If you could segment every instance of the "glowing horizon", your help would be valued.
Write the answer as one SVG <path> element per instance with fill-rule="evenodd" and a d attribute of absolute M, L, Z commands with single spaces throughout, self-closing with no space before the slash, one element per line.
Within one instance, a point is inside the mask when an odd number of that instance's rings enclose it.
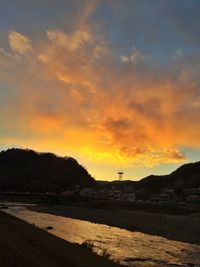
<path fill-rule="evenodd" d="M 124 179 L 138 179 L 151 174 L 166 174 L 187 161 L 198 161 L 200 148 L 200 125 L 197 121 L 200 117 L 200 80 L 199 72 L 200 66 L 199 35 L 200 23 L 198 11 L 200 7 L 198 1 L 176 0 L 178 1 L 156 0 L 150 4 L 145 0 L 106 1 L 100 0 L 64 1 L 60 0 L 55 3 L 51 1 L 30 1 L 16 0 L 15 3 L 4 0 L 0 12 L 0 104 L 0 148 L 21 147 L 42 151 L 47 151 L 76 158 L 96 179 L 109 180 L 117 179 L 117 169 L 124 169 Z"/>

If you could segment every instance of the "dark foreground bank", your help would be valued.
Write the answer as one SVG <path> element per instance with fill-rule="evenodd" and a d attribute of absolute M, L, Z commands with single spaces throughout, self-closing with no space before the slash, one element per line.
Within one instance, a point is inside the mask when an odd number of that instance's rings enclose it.
<path fill-rule="evenodd" d="M 3 267 L 74 267 L 116 267 L 121 265 L 111 262 L 105 258 L 96 255 L 85 248 L 78 245 L 69 243 L 31 225 L 7 214 L 0 211 L 0 266 Z"/>

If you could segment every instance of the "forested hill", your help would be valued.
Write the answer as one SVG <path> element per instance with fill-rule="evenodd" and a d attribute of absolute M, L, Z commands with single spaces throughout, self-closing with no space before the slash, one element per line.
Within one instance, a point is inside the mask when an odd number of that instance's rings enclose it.
<path fill-rule="evenodd" d="M 54 192 L 59 192 L 75 187 L 77 184 L 81 187 L 93 187 L 96 183 L 95 181 L 84 167 L 79 164 L 74 158 L 68 157 L 59 157 L 54 154 L 50 153 L 39 153 L 32 150 L 12 148 L 5 151 L 0 152 L 0 191 L 31 192 L 45 192 L 49 191 Z"/>
<path fill-rule="evenodd" d="M 155 175 L 151 175 L 142 179 L 136 183 L 136 188 L 151 192 L 158 192 L 163 188 L 173 188 L 179 190 L 179 189 L 188 188 L 196 188 L 200 187 L 200 162 L 195 162 L 197 163 L 193 163 L 185 164 L 180 167 L 170 174 L 161 176 Z"/>

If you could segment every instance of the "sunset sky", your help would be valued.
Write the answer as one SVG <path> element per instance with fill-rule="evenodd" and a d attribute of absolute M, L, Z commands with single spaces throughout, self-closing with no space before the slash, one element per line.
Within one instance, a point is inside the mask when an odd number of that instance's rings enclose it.
<path fill-rule="evenodd" d="M 107 180 L 117 179 L 117 170 L 124 170 L 124 179 L 136 180 L 151 174 L 167 174 L 186 162 L 200 161 L 200 153 L 200 0 L 55 0 L 0 0 L 0 150 L 15 147 L 29 148 L 39 151 L 49 151 L 60 155 L 75 157 L 96 179 Z"/>

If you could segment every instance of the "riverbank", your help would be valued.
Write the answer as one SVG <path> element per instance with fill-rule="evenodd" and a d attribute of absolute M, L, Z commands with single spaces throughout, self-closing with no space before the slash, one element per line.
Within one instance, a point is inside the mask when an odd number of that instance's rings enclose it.
<path fill-rule="evenodd" d="M 0 266 L 3 267 L 78 267 L 116 267 L 120 265 L 114 263 L 103 257 L 101 257 L 78 245 L 72 244 L 33 226 L 12 216 L 0 211 Z"/>
<path fill-rule="evenodd" d="M 137 231 L 153 235 L 157 235 L 173 240 L 185 242 L 200 245 L 200 218 L 196 217 L 177 215 L 162 214 L 139 211 L 131 210 L 127 210 L 117 209 L 115 210 L 98 208 L 93 208 L 82 206 L 74 205 L 42 205 L 37 207 L 31 208 L 37 211 L 68 217 L 76 219 L 84 220 L 89 221 L 96 223 L 105 224 L 133 231 Z"/>

